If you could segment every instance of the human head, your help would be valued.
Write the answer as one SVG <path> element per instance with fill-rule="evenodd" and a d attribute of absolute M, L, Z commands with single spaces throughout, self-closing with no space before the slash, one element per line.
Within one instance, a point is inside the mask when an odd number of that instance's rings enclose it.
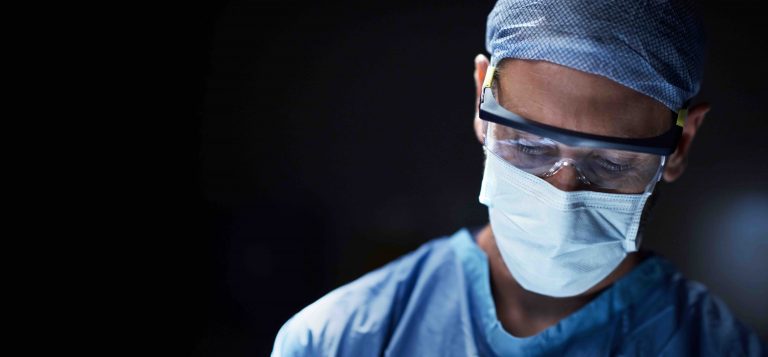
<path fill-rule="evenodd" d="M 575 0 L 532 1 L 528 0 L 500 0 L 488 17 L 486 46 L 491 54 L 491 61 L 479 54 L 475 61 L 476 105 L 480 98 L 482 83 L 490 62 L 497 66 L 499 102 L 504 108 L 538 122 L 581 132 L 629 138 L 640 138 L 658 135 L 670 127 L 669 111 L 679 109 L 699 90 L 703 59 L 703 37 L 700 25 L 689 3 L 683 0 L 646 2 L 622 1 L 602 2 Z M 663 177 L 667 181 L 673 181 L 682 174 L 692 140 L 709 107 L 706 103 L 689 107 L 689 114 L 675 152 L 668 158 Z M 576 181 L 565 172 L 549 178 L 550 183 L 563 190 L 577 190 Z M 483 124 L 476 114 L 476 133 L 481 140 Z"/>

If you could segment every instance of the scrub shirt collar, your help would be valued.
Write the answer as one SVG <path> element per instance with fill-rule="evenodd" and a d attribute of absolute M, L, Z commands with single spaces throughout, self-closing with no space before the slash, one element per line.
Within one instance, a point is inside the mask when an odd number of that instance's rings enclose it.
<path fill-rule="evenodd" d="M 469 230 L 463 228 L 451 238 L 451 245 L 462 266 L 472 313 L 473 324 L 484 341 L 496 355 L 511 355 L 552 352 L 572 338 L 575 331 L 587 331 L 603 327 L 611 317 L 622 314 L 626 309 L 646 296 L 665 279 L 673 268 L 667 261 L 655 255 L 649 256 L 629 272 L 603 291 L 594 299 L 572 314 L 537 334 L 529 337 L 516 337 L 504 330 L 496 315 L 495 304 L 491 293 L 488 258 L 478 245 Z"/>

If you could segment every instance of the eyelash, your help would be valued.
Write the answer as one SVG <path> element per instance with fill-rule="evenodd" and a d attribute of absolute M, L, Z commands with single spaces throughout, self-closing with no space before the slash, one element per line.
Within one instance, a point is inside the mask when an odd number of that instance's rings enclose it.
<path fill-rule="evenodd" d="M 533 146 L 526 145 L 518 143 L 517 146 L 518 150 L 526 154 L 530 154 L 534 155 L 541 154 L 543 153 L 545 149 L 541 147 Z"/>
<path fill-rule="evenodd" d="M 620 172 L 625 171 L 631 168 L 633 166 L 629 164 L 618 164 L 604 158 L 599 158 L 597 161 L 600 165 L 601 166 L 613 172 Z"/>

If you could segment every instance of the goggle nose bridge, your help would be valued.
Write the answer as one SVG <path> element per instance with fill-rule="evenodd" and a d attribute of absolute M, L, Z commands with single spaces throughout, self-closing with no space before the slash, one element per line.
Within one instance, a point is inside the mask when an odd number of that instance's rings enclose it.
<path fill-rule="evenodd" d="M 553 176 L 559 172 L 562 168 L 566 167 L 570 167 L 574 168 L 577 174 L 579 181 L 583 184 L 587 185 L 591 185 L 591 183 L 586 176 L 578 166 L 576 160 L 569 158 L 561 158 L 545 173 L 540 177 L 544 178 L 548 178 Z"/>

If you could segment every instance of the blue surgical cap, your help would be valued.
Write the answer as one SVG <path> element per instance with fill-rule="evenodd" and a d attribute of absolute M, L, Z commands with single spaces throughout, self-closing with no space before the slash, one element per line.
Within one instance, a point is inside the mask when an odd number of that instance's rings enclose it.
<path fill-rule="evenodd" d="M 699 91 L 703 73 L 704 41 L 703 27 L 691 0 L 499 0 L 487 18 L 486 47 L 491 56 L 491 65 L 496 66 L 502 58 L 514 58 L 546 61 L 594 74 L 601 75 L 660 101 L 672 110 L 678 110 Z"/>

